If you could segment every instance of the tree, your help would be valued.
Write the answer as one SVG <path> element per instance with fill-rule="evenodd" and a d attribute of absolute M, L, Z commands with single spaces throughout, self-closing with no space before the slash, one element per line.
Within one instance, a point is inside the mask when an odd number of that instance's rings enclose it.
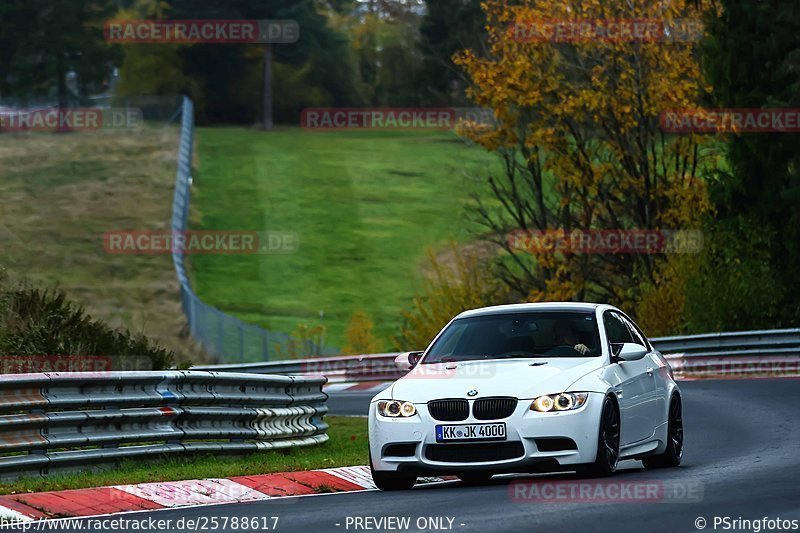
<path fill-rule="evenodd" d="M 476 214 L 491 238 L 504 252 L 494 266 L 498 276 L 516 297 L 532 300 L 561 299 L 612 301 L 632 309 L 643 281 L 653 282 L 659 257 L 654 254 L 567 254 L 518 250 L 508 235 L 515 230 L 665 230 L 693 227 L 708 208 L 705 184 L 701 177 L 708 163 L 702 139 L 694 135 L 669 136 L 659 129 L 659 115 L 663 110 L 692 108 L 702 91 L 699 63 L 692 43 L 660 42 L 663 33 L 655 34 L 652 41 L 586 39 L 567 42 L 552 42 L 528 38 L 530 29 L 543 20 L 659 19 L 669 24 L 678 19 L 696 18 L 702 13 L 689 1 L 628 3 L 603 1 L 514 3 L 501 0 L 489 0 L 484 3 L 488 24 L 488 58 L 466 50 L 455 61 L 464 68 L 471 82 L 467 93 L 478 105 L 494 110 L 496 125 L 466 123 L 460 130 L 463 135 L 498 155 L 504 163 L 504 174 L 487 178 L 493 201 L 476 197 Z"/>
<path fill-rule="evenodd" d="M 346 343 L 342 349 L 342 353 L 347 354 L 371 354 L 378 353 L 382 350 L 380 341 L 375 337 L 373 332 L 374 324 L 367 314 L 361 310 L 357 310 L 351 317 L 345 333 Z"/>
<path fill-rule="evenodd" d="M 711 188 L 711 196 L 720 219 L 735 227 L 743 224 L 759 228 L 758 240 L 768 251 L 767 259 L 777 273 L 778 292 L 781 296 L 774 304 L 784 325 L 796 325 L 800 315 L 800 284 L 796 282 L 800 264 L 800 137 L 796 133 L 746 133 L 728 136 L 725 153 L 731 170 L 719 173 Z M 710 37 L 703 48 L 705 71 L 713 88 L 712 106 L 724 108 L 779 108 L 798 109 L 800 101 L 800 3 L 775 0 L 722 0 L 723 11 L 709 15 L 707 20 Z"/>
<path fill-rule="evenodd" d="M 324 93 L 324 105 L 343 106 L 352 104 L 356 99 L 351 66 L 348 62 L 347 39 L 328 26 L 326 17 L 318 11 L 314 0 L 300 0 L 289 2 L 278 0 L 266 0 L 256 3 L 245 0 L 233 0 L 225 3 L 209 0 L 171 0 L 173 18 L 180 19 L 218 18 L 223 19 L 287 19 L 297 21 L 300 28 L 300 38 L 296 43 L 272 45 L 266 54 L 264 44 L 233 44 L 217 45 L 199 44 L 188 47 L 183 51 L 184 71 L 197 83 L 197 96 L 203 99 L 199 119 L 226 122 L 255 122 L 260 117 L 263 121 L 265 62 L 273 58 L 273 93 L 277 94 L 284 90 L 280 85 L 283 79 L 275 75 L 279 69 L 278 65 L 288 66 L 294 73 L 310 66 L 303 79 L 310 94 Z M 275 121 L 296 120 L 306 103 L 300 102 L 300 108 L 287 108 L 279 101 L 273 99 Z"/>
<path fill-rule="evenodd" d="M 135 95 L 174 95 L 190 91 L 193 87 L 192 81 L 184 74 L 181 48 L 187 45 L 162 43 L 131 43 L 124 46 L 124 56 L 120 69 L 120 81 L 117 87 L 117 93 L 122 96 Z M 130 8 L 121 10 L 116 14 L 115 18 L 121 20 L 156 19 L 166 19 L 170 11 L 170 5 L 162 0 L 136 0 Z"/>
<path fill-rule="evenodd" d="M 5 96 L 30 97 L 56 95 L 61 108 L 67 105 L 68 92 L 65 75 L 71 71 L 76 73 L 80 90 L 85 93 L 99 88 L 109 73 L 109 62 L 114 56 L 114 52 L 105 42 L 103 34 L 103 22 L 112 14 L 113 6 L 110 0 L 89 0 L 78 2 L 67 0 L 6 0 L 0 6 L 0 60 L 4 70 L 0 75 L 0 94 Z"/>
<path fill-rule="evenodd" d="M 344 35 L 348 35 L 350 54 L 354 68 L 354 82 L 361 100 L 371 106 L 410 106 L 419 104 L 422 91 L 418 77 L 422 62 L 422 56 L 416 46 L 419 40 L 419 27 L 422 15 L 422 3 L 418 0 L 378 0 L 358 3 L 350 12 L 330 13 L 329 18 L 332 26 Z"/>
<path fill-rule="evenodd" d="M 421 85 L 428 91 L 422 98 L 437 105 L 458 105 L 464 103 L 463 89 L 466 81 L 463 72 L 453 63 L 452 58 L 455 53 L 464 50 L 474 50 L 479 55 L 483 55 L 486 37 L 485 26 L 485 16 L 480 5 L 482 0 L 433 0 L 426 2 L 426 11 L 421 23 L 420 32 L 420 46 L 423 56 L 423 64 L 420 76 Z"/>

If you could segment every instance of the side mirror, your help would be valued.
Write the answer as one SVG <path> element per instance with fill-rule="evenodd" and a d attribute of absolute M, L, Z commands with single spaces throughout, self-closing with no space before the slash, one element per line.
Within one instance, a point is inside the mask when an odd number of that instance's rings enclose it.
<path fill-rule="evenodd" d="M 415 367 L 421 358 L 424 352 L 422 351 L 416 351 L 412 352 L 405 352 L 400 354 L 396 357 L 394 361 L 397 368 L 402 371 L 409 371 Z"/>
<path fill-rule="evenodd" d="M 612 362 L 627 361 L 632 361 L 642 359 L 648 352 L 647 348 L 638 344 L 632 343 L 615 343 L 611 345 L 612 355 Z"/>

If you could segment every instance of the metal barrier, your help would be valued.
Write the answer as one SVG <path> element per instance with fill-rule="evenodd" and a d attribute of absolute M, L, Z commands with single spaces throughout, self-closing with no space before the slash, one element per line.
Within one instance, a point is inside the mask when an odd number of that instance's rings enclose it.
<path fill-rule="evenodd" d="M 318 377 L 280 376 L 194 371 L 165 371 L 159 372 L 58 373 L 6 375 L 0 379 L 0 479 L 84 469 L 88 465 L 197 453 L 250 453 L 258 450 L 312 445 L 327 441 L 325 416 L 327 395 L 321 390 L 326 379 Z"/>
<path fill-rule="evenodd" d="M 663 337 L 650 339 L 655 348 L 665 355 L 678 377 L 700 377 L 724 374 L 794 375 L 800 373 L 800 329 L 770 330 Z M 388 381 L 401 377 L 405 374 L 394 366 L 394 360 L 400 353 L 361 355 L 246 364 L 211 365 L 196 368 L 224 372 L 239 372 L 281 374 L 322 375 L 327 377 L 332 382 Z"/>
<path fill-rule="evenodd" d="M 199 366 L 194 368 L 200 370 L 211 370 L 221 372 L 245 372 L 255 374 L 314 375 L 325 376 L 329 383 L 394 380 L 405 374 L 394 365 L 394 360 L 400 353 L 388 353 L 384 354 L 360 355 L 316 358 L 284 361 L 242 364 L 228 364 Z"/>
<path fill-rule="evenodd" d="M 800 353 L 800 328 L 796 329 L 764 330 L 739 332 L 701 334 L 697 335 L 662 337 L 651 340 L 658 350 L 664 353 L 680 353 L 692 357 L 735 354 L 740 355 L 746 355 L 759 354 L 763 355 L 792 354 Z"/>
<path fill-rule="evenodd" d="M 724 375 L 747 377 L 792 376 L 800 374 L 800 329 L 780 329 L 706 334 L 683 336 L 664 337 L 651 340 L 658 350 L 666 354 L 675 374 L 682 378 L 700 378 Z"/>
<path fill-rule="evenodd" d="M 183 254 L 178 250 L 173 250 L 172 257 L 174 266 L 180 286 L 182 306 L 188 321 L 192 337 L 199 341 L 208 353 L 217 357 L 223 362 L 267 361 L 272 353 L 278 350 L 288 352 L 290 344 L 295 348 L 305 349 L 308 344 L 308 355 L 318 352 L 318 348 L 311 343 L 301 343 L 293 342 L 290 336 L 284 333 L 273 332 L 254 325 L 245 323 L 237 318 L 203 302 L 193 291 L 189 282 L 183 260 Z M 190 98 L 184 97 L 182 107 L 181 131 L 177 173 L 173 204 L 171 226 L 172 231 L 179 233 L 186 231 L 190 202 L 190 190 L 192 182 L 191 167 L 194 139 L 194 107 Z"/>

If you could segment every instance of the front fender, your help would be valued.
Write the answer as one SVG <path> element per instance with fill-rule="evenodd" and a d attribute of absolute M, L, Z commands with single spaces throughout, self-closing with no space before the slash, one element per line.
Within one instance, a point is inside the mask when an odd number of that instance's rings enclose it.
<path fill-rule="evenodd" d="M 564 392 L 593 392 L 603 394 L 607 394 L 613 390 L 613 384 L 602 378 L 602 372 L 593 372 L 583 376 L 571 384 Z"/>

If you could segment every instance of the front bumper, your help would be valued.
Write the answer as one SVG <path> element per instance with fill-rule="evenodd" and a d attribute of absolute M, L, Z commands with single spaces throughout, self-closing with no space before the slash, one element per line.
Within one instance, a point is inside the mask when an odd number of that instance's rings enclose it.
<path fill-rule="evenodd" d="M 585 406 L 573 411 L 541 413 L 529 409 L 532 399 L 520 399 L 512 415 L 501 420 L 477 420 L 471 416 L 465 420 L 457 422 L 443 422 L 432 419 L 425 403 L 417 404 L 417 415 L 407 418 L 388 418 L 376 416 L 377 401 L 370 404 L 369 423 L 370 454 L 374 470 L 382 471 L 402 471 L 420 474 L 439 474 L 477 470 L 488 470 L 494 472 L 527 472 L 590 463 L 596 459 L 600 416 L 603 405 L 603 394 L 590 393 Z M 479 424 L 505 421 L 506 427 L 506 441 L 484 441 L 473 443 L 436 443 L 436 424 Z M 575 449 L 560 449 L 546 452 L 547 446 L 536 444 L 538 439 L 569 439 L 575 443 Z M 495 455 L 501 447 L 511 452 L 511 456 L 499 460 L 487 458 Z M 431 453 L 430 446 L 438 446 L 438 452 L 450 452 L 446 460 L 435 460 L 428 456 L 441 457 L 442 453 Z M 403 456 L 397 456 L 394 451 L 400 448 L 392 445 L 405 445 Z M 502 446 L 490 446 L 502 442 Z"/>

